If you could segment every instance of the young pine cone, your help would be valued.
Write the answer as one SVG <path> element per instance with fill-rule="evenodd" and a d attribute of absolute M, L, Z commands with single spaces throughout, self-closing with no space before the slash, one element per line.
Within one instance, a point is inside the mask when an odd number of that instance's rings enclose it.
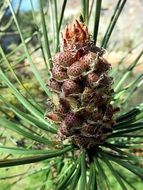
<path fill-rule="evenodd" d="M 67 26 L 63 34 L 63 51 L 56 54 L 53 59 L 53 67 L 51 73 L 51 78 L 49 82 L 49 86 L 52 92 L 57 94 L 59 98 L 59 104 L 54 107 L 52 111 L 48 114 L 50 119 L 58 123 L 59 126 L 58 133 L 61 138 L 69 138 L 72 142 L 72 143 L 81 148 L 89 148 L 92 146 L 104 143 L 106 139 L 112 132 L 113 127 L 114 123 L 113 116 L 114 110 L 110 102 L 112 96 L 113 90 L 111 86 L 113 82 L 112 77 L 108 76 L 108 72 L 111 68 L 111 65 L 103 58 L 103 54 L 102 50 L 94 45 L 90 40 L 90 36 L 87 27 L 82 24 L 82 23 L 75 20 L 72 24 Z"/>

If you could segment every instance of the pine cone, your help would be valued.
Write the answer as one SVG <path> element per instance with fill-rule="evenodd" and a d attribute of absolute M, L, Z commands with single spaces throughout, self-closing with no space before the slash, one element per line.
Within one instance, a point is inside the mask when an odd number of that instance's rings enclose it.
<path fill-rule="evenodd" d="M 52 121 L 59 123 L 59 128 L 58 133 L 62 141 L 63 138 L 68 138 L 78 147 L 87 149 L 95 145 L 104 143 L 106 139 L 112 132 L 113 126 L 115 122 L 113 118 L 114 110 L 110 102 L 112 96 L 113 90 L 112 88 L 113 78 L 108 75 L 108 72 L 111 68 L 111 66 L 106 59 L 103 58 L 103 51 L 90 41 L 90 36 L 86 26 L 76 20 L 72 24 L 67 26 L 63 34 L 63 51 L 56 54 L 53 59 L 53 66 L 50 79 L 49 86 L 52 92 L 57 94 L 59 98 L 59 104 L 54 107 L 52 112 L 48 116 Z"/>

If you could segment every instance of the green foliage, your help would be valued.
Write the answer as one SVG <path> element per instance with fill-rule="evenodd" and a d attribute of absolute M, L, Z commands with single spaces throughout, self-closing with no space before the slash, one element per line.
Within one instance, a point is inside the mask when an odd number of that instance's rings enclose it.
<path fill-rule="evenodd" d="M 57 131 L 57 126 L 49 120 L 44 120 L 44 112 L 46 108 L 46 99 L 53 100 L 53 97 L 45 82 L 49 79 L 52 63 L 51 58 L 53 54 L 59 50 L 61 26 L 64 21 L 64 13 L 67 1 L 64 0 L 60 10 L 57 11 L 58 1 L 48 1 L 48 6 L 43 6 L 43 1 L 39 1 L 40 9 L 39 13 L 31 12 L 20 16 L 22 20 L 19 19 L 19 11 L 14 11 L 10 1 L 1 5 L 0 6 L 9 7 L 13 16 L 7 22 L 7 27 L 1 27 L 5 33 L 11 28 L 19 34 L 21 41 L 16 47 L 7 53 L 0 47 L 0 118 L 0 134 L 1 138 L 0 149 L 1 156 L 0 167 L 8 168 L 8 171 L 1 169 L 5 176 L 0 175 L 2 182 L 1 188 L 6 189 L 11 189 L 20 181 L 29 179 L 29 185 L 25 185 L 25 190 L 40 189 L 52 189 L 59 190 L 68 189 L 73 190 L 77 189 L 81 190 L 124 189 L 141 189 L 140 183 L 143 178 L 142 158 L 133 154 L 133 149 L 140 148 L 143 144 L 143 101 L 135 107 L 129 107 L 129 103 L 134 93 L 139 92 L 143 75 L 137 75 L 133 81 L 130 81 L 130 75 L 136 67 L 143 52 L 139 52 L 137 57 L 127 68 L 120 72 L 118 67 L 111 73 L 115 79 L 114 89 L 116 89 L 111 103 L 121 108 L 116 120 L 113 133 L 109 137 L 104 144 L 94 147 L 89 150 L 79 150 L 66 142 L 59 144 L 55 144 L 54 137 Z M 93 27 L 93 41 L 96 43 L 98 39 L 98 32 L 102 2 L 101 0 L 92 3 L 93 8 L 89 6 L 89 1 L 81 0 L 81 7 L 80 18 L 88 25 L 90 16 L 95 10 L 95 17 Z M 108 48 L 108 43 L 113 30 L 124 7 L 126 0 L 119 0 L 116 6 L 104 36 L 100 43 L 102 48 Z M 34 25 L 34 31 L 25 35 L 24 31 L 27 24 L 27 16 L 30 21 L 32 28 Z M 23 167 L 28 164 L 32 164 L 21 173 L 19 173 L 18 167 L 11 168 L 9 167 L 16 166 L 23 165 Z M 35 55 L 40 54 L 43 64 L 39 65 L 36 61 Z M 22 147 L 18 147 L 18 140 L 23 138 L 25 145 Z M 3 181 L 9 179 L 17 179 L 12 181 L 6 186 Z M 36 38 L 36 46 L 31 45 L 33 38 Z M 3 8 L 0 15 L 1 20 L 4 14 L 5 8 Z M 119 64 L 124 65 L 124 57 Z M 35 165 L 30 163 L 41 162 L 41 164 Z M 126 178 L 129 174 L 133 174 L 131 178 Z M 139 183 L 134 186 L 138 178 Z M 24 69 L 24 74 L 20 73 Z M 135 183 L 131 183 L 134 179 Z"/>

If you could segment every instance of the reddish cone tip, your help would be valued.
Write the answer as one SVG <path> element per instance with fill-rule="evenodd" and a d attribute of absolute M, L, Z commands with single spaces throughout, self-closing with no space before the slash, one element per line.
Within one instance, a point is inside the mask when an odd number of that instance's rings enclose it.
<path fill-rule="evenodd" d="M 77 46 L 81 47 L 84 46 L 87 41 L 89 41 L 89 35 L 87 27 L 85 26 L 80 22 L 75 19 L 73 23 L 71 25 L 67 25 L 65 30 L 62 35 L 63 36 L 63 40 L 64 48 L 68 48 Z"/>

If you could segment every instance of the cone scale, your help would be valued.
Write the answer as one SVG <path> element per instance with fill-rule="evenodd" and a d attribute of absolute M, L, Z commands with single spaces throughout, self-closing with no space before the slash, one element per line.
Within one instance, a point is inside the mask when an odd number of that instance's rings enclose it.
<path fill-rule="evenodd" d="M 58 120 L 58 131 L 57 135 L 59 140 L 67 139 L 80 148 L 88 149 L 90 147 L 104 143 L 106 139 L 112 132 L 113 126 L 115 122 L 113 118 L 114 110 L 110 103 L 113 91 L 112 87 L 113 79 L 109 76 L 108 72 L 111 68 L 111 66 L 106 59 L 103 58 L 103 51 L 90 41 L 90 36 L 87 27 L 82 24 L 76 20 L 70 25 L 66 26 L 66 28 L 62 35 L 63 39 L 63 51 L 56 54 L 53 58 L 53 67 L 51 73 L 51 78 L 49 82 L 49 87 L 52 92 L 57 94 L 58 98 L 58 103 L 53 108 L 47 115 L 47 117 L 55 122 Z"/>

